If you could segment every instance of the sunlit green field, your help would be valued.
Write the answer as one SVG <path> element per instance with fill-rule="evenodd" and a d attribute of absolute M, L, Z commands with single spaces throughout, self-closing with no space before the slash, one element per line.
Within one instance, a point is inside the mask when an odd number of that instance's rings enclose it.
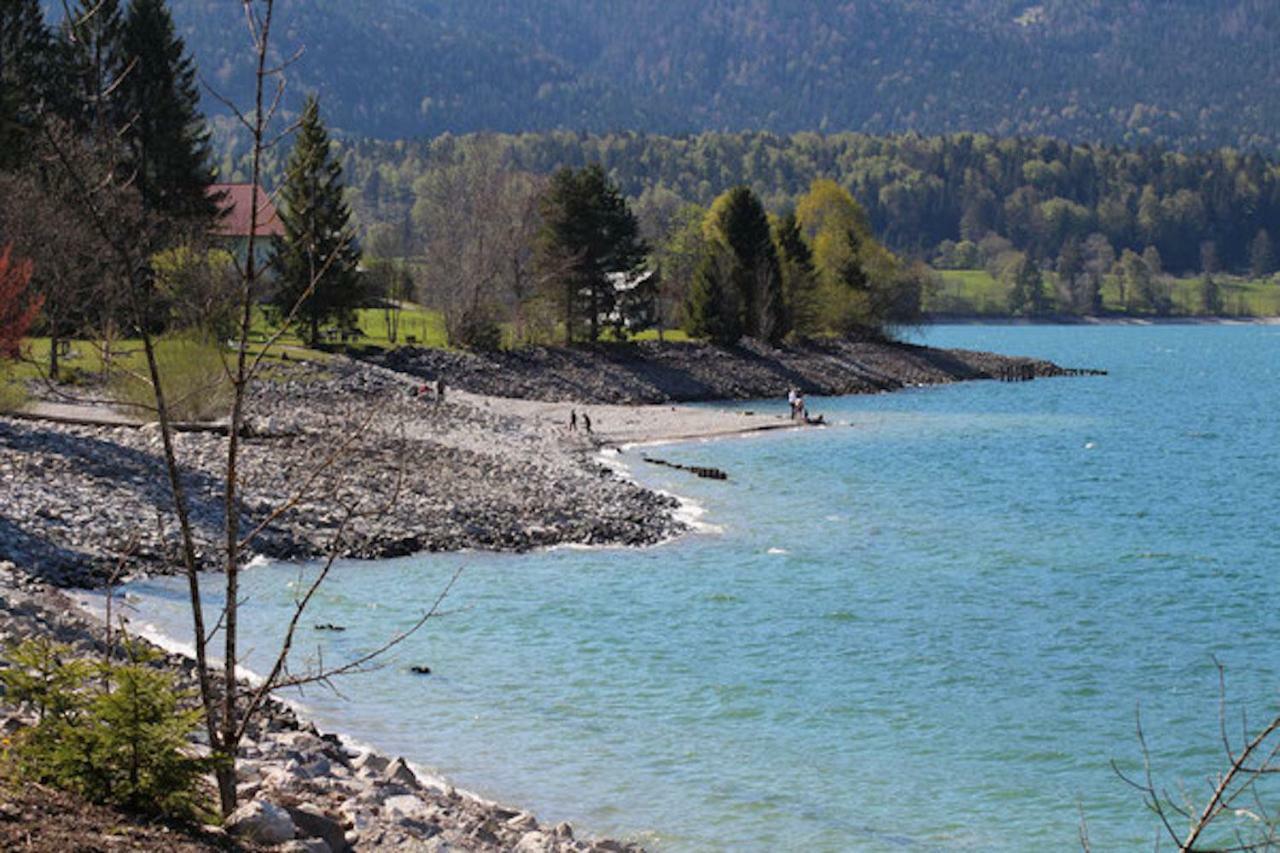
<path fill-rule="evenodd" d="M 994 278 L 986 270 L 937 270 L 939 286 L 926 296 L 925 310 L 931 313 L 974 316 L 1008 316 L 1008 286 Z M 1229 276 L 1219 276 L 1215 278 L 1219 288 L 1223 310 L 1221 317 L 1280 317 L 1280 283 L 1273 279 L 1253 280 Z M 1179 316 L 1203 316 L 1202 283 L 1199 277 L 1170 279 L 1173 314 Z M 1103 307 L 1108 312 L 1125 313 L 1116 277 L 1108 276 L 1103 283 Z M 1052 287 L 1052 274 L 1046 274 L 1046 287 Z"/>

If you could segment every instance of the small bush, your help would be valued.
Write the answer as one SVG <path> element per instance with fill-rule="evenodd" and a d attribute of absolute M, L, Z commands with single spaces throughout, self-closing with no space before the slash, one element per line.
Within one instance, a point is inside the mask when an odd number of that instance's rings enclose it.
<path fill-rule="evenodd" d="M 22 382 L 7 374 L 4 368 L 0 365 L 0 413 L 19 411 L 28 404 L 28 392 Z"/>
<path fill-rule="evenodd" d="M 189 739 L 199 722 L 199 711 L 182 707 L 187 696 L 176 689 L 172 675 L 147 665 L 157 654 L 135 644 L 126 644 L 129 662 L 109 664 L 73 658 L 71 648 L 42 639 L 25 641 L 9 653 L 10 666 L 0 672 L 6 702 L 27 704 L 37 714 L 37 724 L 17 733 L 8 756 L 22 778 L 54 785 L 80 794 L 95 802 L 112 804 L 138 812 L 185 818 L 197 817 L 201 801 L 200 776 L 213 768 L 213 760 L 189 757 Z"/>
<path fill-rule="evenodd" d="M 180 421 L 199 421 L 212 419 L 226 411 L 230 401 L 231 389 L 226 376 L 222 355 L 214 343 L 190 337 L 173 337 L 156 341 L 156 356 L 163 389 L 171 418 Z M 140 413 L 154 410 L 155 398 L 152 384 L 142 374 L 118 373 L 113 376 L 112 389 L 117 401 L 135 406 Z"/>

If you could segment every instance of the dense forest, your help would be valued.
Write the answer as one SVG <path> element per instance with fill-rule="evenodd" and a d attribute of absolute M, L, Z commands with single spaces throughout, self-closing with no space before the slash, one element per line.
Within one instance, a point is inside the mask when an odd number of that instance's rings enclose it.
<path fill-rule="evenodd" d="M 1002 139 L 966 134 L 938 137 L 798 134 L 786 137 L 763 133 L 669 137 L 630 133 L 594 136 L 557 132 L 511 136 L 448 136 L 412 142 L 358 141 L 342 145 L 343 162 L 352 190 L 352 206 L 365 228 L 378 223 L 405 225 L 411 242 L 417 230 L 413 208 L 429 183 L 425 176 L 477 155 L 498 156 L 510 171 L 547 174 L 559 167 L 600 162 L 634 204 L 651 240 L 661 240 L 667 223 L 687 203 L 707 207 L 717 195 L 736 185 L 749 185 L 773 212 L 785 211 L 815 178 L 830 178 L 849 189 L 867 213 L 873 232 L 892 249 L 945 266 L 967 266 L 963 258 L 940 257 L 966 242 L 976 245 L 994 234 L 1039 260 L 1057 260 L 1066 245 L 1104 238 L 1117 257 L 1127 249 L 1140 254 L 1153 247 L 1165 272 L 1236 271 L 1267 275 L 1276 268 L 1274 242 L 1280 239 L 1280 165 L 1267 157 L 1224 150 L 1196 154 L 1068 144 L 1048 139 Z"/>
<path fill-rule="evenodd" d="M 634 129 L 666 134 L 748 130 L 942 134 L 965 131 L 1191 149 L 1223 146 L 1274 151 L 1280 146 L 1280 6 L 1271 0 L 719 0 L 653 3 L 636 0 L 360 0 L 281 0 L 274 50 L 279 61 L 306 47 L 291 69 L 287 105 L 296 115 L 306 94 L 318 94 L 336 133 L 390 139 L 451 133 Z M 241 101 L 252 76 L 246 50 L 233 35 L 244 32 L 240 4 L 217 0 L 173 0 L 175 20 L 208 84 Z M 205 112 L 222 129 L 230 124 L 222 104 L 206 97 Z M 44 0 L 51 16 L 61 15 L 58 0 Z"/>

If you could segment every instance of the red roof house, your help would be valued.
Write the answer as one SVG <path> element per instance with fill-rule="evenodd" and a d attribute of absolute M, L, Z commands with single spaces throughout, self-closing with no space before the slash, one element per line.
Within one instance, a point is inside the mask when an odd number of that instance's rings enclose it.
<path fill-rule="evenodd" d="M 221 215 L 213 230 L 214 235 L 234 239 L 248 239 L 251 217 L 255 205 L 258 211 L 256 237 L 283 237 L 285 232 L 275 207 L 270 198 L 261 187 L 245 183 L 231 184 L 216 184 L 209 187 L 210 195 L 221 196 Z"/>

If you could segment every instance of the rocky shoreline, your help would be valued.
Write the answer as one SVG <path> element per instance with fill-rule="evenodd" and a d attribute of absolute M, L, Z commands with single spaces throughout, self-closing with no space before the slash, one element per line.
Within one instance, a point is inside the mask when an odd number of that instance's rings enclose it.
<path fill-rule="evenodd" d="M 673 515 L 677 501 L 638 487 L 590 458 L 591 440 L 569 437 L 474 401 L 448 400 L 441 404 L 410 395 L 414 382 L 369 365 L 336 359 L 324 365 L 285 364 L 255 389 L 249 408 L 255 436 L 242 441 L 242 529 L 249 530 L 302 491 L 298 502 L 269 524 L 251 546 L 252 552 L 276 559 L 310 559 L 337 550 L 343 557 L 384 558 L 421 552 L 472 549 L 515 551 L 566 543 L 639 546 L 657 543 L 685 530 Z M 0 417 L 0 558 L 21 565 L 33 576 L 56 585 L 92 586 L 125 559 L 129 570 L 164 571 L 175 563 L 175 525 L 157 429 L 122 426 L 92 427 Z M 177 451 L 202 553 L 212 555 L 221 532 L 225 439 L 211 432 L 177 434 Z"/>
<path fill-rule="evenodd" d="M 842 395 L 886 392 L 914 386 L 984 379 L 1056 377 L 1076 372 L 1043 360 L 961 350 L 947 350 L 879 340 L 833 339 L 798 343 L 777 348 L 749 340 L 731 348 L 692 342 L 605 344 L 590 348 L 539 347 L 484 353 L 405 347 L 371 356 L 371 361 L 397 371 L 426 378 L 447 377 L 448 384 L 477 393 L 536 400 L 604 404 L 647 404 L 743 399 L 784 398 L 792 386 L 809 395 Z"/>

